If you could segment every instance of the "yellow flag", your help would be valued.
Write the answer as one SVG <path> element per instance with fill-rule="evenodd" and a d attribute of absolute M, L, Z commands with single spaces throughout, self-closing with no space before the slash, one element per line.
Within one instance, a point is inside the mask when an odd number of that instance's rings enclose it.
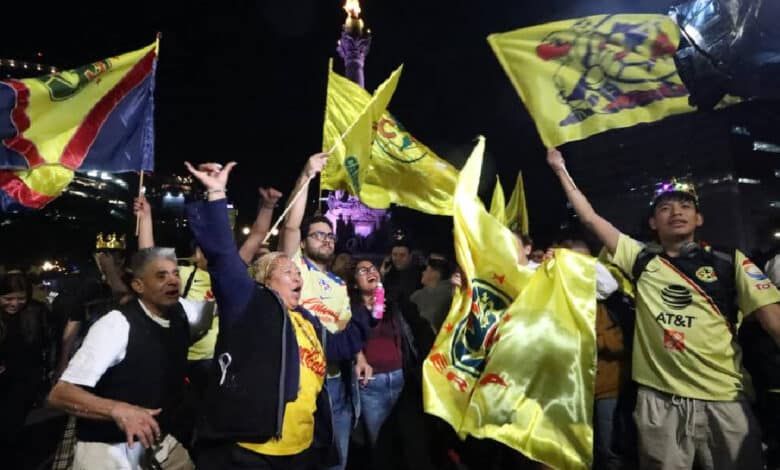
<path fill-rule="evenodd" d="M 341 109 L 342 101 L 349 99 L 344 95 L 337 92 L 346 85 L 343 81 L 331 87 L 333 72 L 330 73 L 326 109 L 323 145 L 324 149 L 333 152 L 322 172 L 321 183 L 323 189 L 347 189 L 353 194 L 360 196 L 367 169 L 371 159 L 371 149 L 376 131 L 374 126 L 384 114 L 397 85 L 403 66 L 399 66 L 375 91 L 357 116 L 347 114 L 355 107 L 351 102 Z"/>
<path fill-rule="evenodd" d="M 593 431 L 592 427 L 596 357 L 595 317 L 596 313 L 595 284 L 595 259 L 569 250 L 556 250 L 555 259 L 541 267 L 503 315 L 496 332 L 496 337 L 480 379 L 473 391 L 460 432 L 480 438 L 491 438 L 519 451 L 530 458 L 556 469 L 586 470 L 592 466 Z"/>
<path fill-rule="evenodd" d="M 534 120 L 542 140 L 547 147 L 554 147 L 566 142 L 579 140 L 610 129 L 628 127 L 640 123 L 656 121 L 671 115 L 695 111 L 688 103 L 688 92 L 678 74 L 673 60 L 679 41 L 679 28 L 668 16 L 652 14 L 617 14 L 593 16 L 544 24 L 488 36 L 488 42 Z"/>
<path fill-rule="evenodd" d="M 456 189 L 453 219 L 456 257 L 463 272 L 463 289 L 456 291 L 451 308 L 430 354 L 424 363 L 424 404 L 426 412 L 440 417 L 451 424 L 456 431 L 460 431 L 472 391 L 484 370 L 490 349 L 498 338 L 496 332 L 503 313 L 530 278 L 533 272 L 517 264 L 518 247 L 515 237 L 503 224 L 488 213 L 477 195 L 484 150 L 484 138 L 480 137 L 475 149 L 460 173 Z"/>
<path fill-rule="evenodd" d="M 481 138 L 460 174 L 455 192 L 454 219 L 455 250 L 458 262 L 463 271 L 463 289 L 456 292 L 451 309 L 431 351 L 423 365 L 424 410 L 447 421 L 460 434 L 497 440 L 536 460 L 561 469 L 587 469 L 592 463 L 592 412 L 596 357 L 595 324 L 595 259 L 564 250 L 556 251 L 556 258 L 534 272 L 517 264 L 517 244 L 513 233 L 485 210 L 477 195 L 485 141 Z"/>
<path fill-rule="evenodd" d="M 522 172 L 519 172 L 517 178 L 515 187 L 511 195 L 505 211 L 505 218 L 507 227 L 512 231 L 521 233 L 526 235 L 530 233 L 528 213 L 527 209 Z"/>
<path fill-rule="evenodd" d="M 452 199 L 458 172 L 454 167 L 416 139 L 389 112 L 383 111 L 380 116 L 373 115 L 371 122 L 373 129 L 370 151 L 353 152 L 344 156 L 338 148 L 321 174 L 321 185 L 323 189 L 346 189 L 358 196 L 363 203 L 374 208 L 387 208 L 393 203 L 431 214 L 452 215 Z M 323 149 L 328 151 L 351 124 L 361 115 L 373 98 L 357 84 L 335 73 L 330 66 L 325 121 L 323 131 Z M 355 181 L 351 178 L 353 172 L 359 178 Z M 359 168 L 358 172 L 349 169 Z M 351 161 L 348 156 L 355 156 Z"/>
<path fill-rule="evenodd" d="M 501 184 L 500 179 L 497 174 L 496 179 L 496 185 L 495 185 L 491 201 L 490 211 L 490 215 L 497 219 L 501 224 L 506 224 L 506 216 L 505 197 L 502 185 Z"/>

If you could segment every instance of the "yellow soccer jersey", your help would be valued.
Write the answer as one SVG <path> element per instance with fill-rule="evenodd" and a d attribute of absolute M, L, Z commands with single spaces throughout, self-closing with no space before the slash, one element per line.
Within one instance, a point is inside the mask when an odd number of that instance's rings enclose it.
<path fill-rule="evenodd" d="M 303 256 L 300 251 L 292 258 L 301 272 L 303 283 L 300 304 L 305 308 L 318 317 L 329 332 L 334 333 L 340 330 L 339 324 L 345 325 L 351 317 L 350 303 L 345 282 L 333 273 L 321 271 L 317 266 Z"/>
<path fill-rule="evenodd" d="M 200 360 L 213 358 L 214 351 L 219 329 L 217 316 L 214 316 L 211 327 L 205 335 L 195 343 L 191 345 L 188 351 L 188 360 Z M 214 301 L 214 296 L 211 289 L 211 280 L 208 272 L 201 269 L 195 270 L 193 279 L 186 297 L 187 300 L 204 301 Z M 196 267 L 192 266 L 182 266 L 179 269 L 182 295 L 188 280 Z"/>
<path fill-rule="evenodd" d="M 724 401 L 737 399 L 743 393 L 747 374 L 742 368 L 741 351 L 732 332 L 732 326 L 713 300 L 697 283 L 664 258 L 655 257 L 649 263 L 637 283 L 636 322 L 632 363 L 633 378 L 639 383 L 667 393 L 697 399 Z M 737 250 L 735 261 L 735 281 L 738 307 L 747 316 L 760 307 L 780 301 L 780 293 L 751 261 Z M 626 235 L 621 235 L 613 262 L 626 273 L 631 273 L 635 262 L 643 246 Z M 701 266 L 694 274 L 701 283 L 717 282 L 717 275 L 713 266 Z"/>

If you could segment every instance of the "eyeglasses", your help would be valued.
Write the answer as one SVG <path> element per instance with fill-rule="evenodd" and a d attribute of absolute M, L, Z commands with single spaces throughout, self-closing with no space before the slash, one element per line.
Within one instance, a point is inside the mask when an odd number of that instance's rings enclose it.
<path fill-rule="evenodd" d="M 370 273 L 378 273 L 378 271 L 376 267 L 372 265 L 373 266 L 367 267 L 363 267 L 359 268 L 356 270 L 356 274 L 362 276 L 366 275 Z"/>
<path fill-rule="evenodd" d="M 336 235 L 332 232 L 328 232 L 316 231 L 308 234 L 307 236 L 315 239 L 319 241 L 331 241 L 336 242 Z"/>

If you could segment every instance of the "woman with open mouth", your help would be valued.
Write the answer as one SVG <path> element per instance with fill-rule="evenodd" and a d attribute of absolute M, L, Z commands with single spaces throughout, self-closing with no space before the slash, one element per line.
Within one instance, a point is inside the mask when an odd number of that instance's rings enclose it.
<path fill-rule="evenodd" d="M 195 456 L 197 469 L 257 468 L 307 469 L 312 463 L 327 466 L 338 462 L 338 452 L 334 444 L 329 399 L 324 383 L 327 361 L 351 359 L 360 351 L 369 333 L 368 322 L 353 318 L 339 334 L 329 334 L 315 316 L 299 305 L 302 283 L 300 271 L 288 256 L 280 252 L 267 253 L 257 263 L 254 281 L 247 274 L 247 265 L 241 260 L 229 224 L 225 189 L 229 174 L 235 163 L 229 163 L 223 168 L 215 164 L 202 164 L 196 169 L 187 162 L 186 167 L 206 188 L 207 201 L 196 201 L 187 207 L 193 235 L 207 258 L 216 300 L 220 307 L 219 334 L 214 355 L 216 366 L 212 372 L 206 394 L 206 404 L 198 432 Z"/>

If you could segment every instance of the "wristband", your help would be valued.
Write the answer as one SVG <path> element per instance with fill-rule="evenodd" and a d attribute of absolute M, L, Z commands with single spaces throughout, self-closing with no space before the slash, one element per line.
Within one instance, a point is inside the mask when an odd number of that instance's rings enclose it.
<path fill-rule="evenodd" d="M 221 193 L 227 193 L 227 190 L 224 188 L 220 189 L 209 189 L 205 191 L 206 194 Z"/>

